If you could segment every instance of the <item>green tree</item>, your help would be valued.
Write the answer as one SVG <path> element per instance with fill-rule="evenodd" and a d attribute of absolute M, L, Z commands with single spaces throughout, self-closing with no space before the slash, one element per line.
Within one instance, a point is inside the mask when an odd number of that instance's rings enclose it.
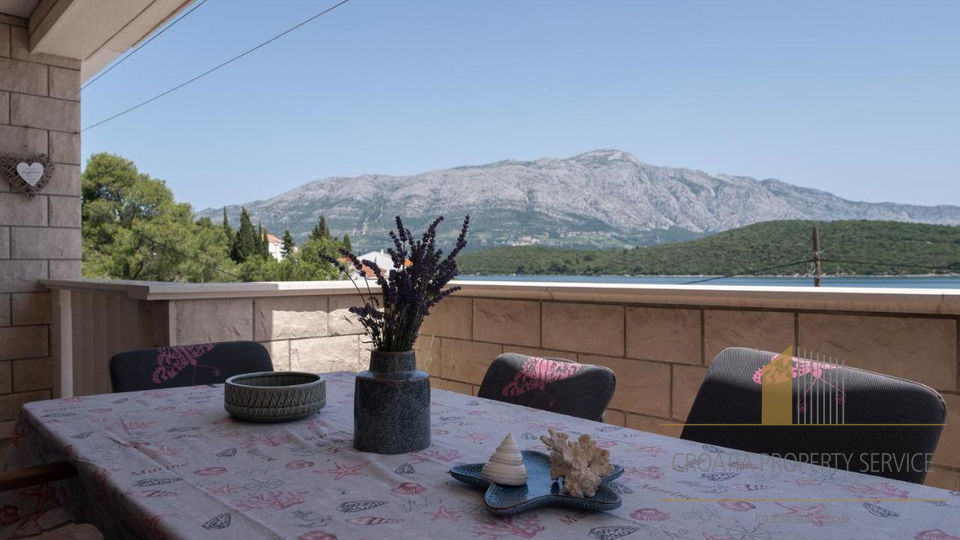
<path fill-rule="evenodd" d="M 116 155 L 101 153 L 91 157 L 81 177 L 82 211 L 83 271 L 84 277 L 165 281 L 199 281 L 230 278 L 232 264 L 226 256 L 226 240 L 222 228 L 213 226 L 209 221 L 194 224 L 190 204 L 176 202 L 164 182 L 139 172 L 132 162 Z"/>
<path fill-rule="evenodd" d="M 288 228 L 285 231 L 282 240 L 283 241 L 281 249 L 281 253 L 284 259 L 287 259 L 294 251 L 295 246 L 295 242 Z"/>
<path fill-rule="evenodd" d="M 279 263 L 272 257 L 266 258 L 260 257 L 255 255 L 240 265 L 239 270 L 241 279 L 246 282 L 257 281 L 275 281 L 279 280 L 278 275 Z"/>
<path fill-rule="evenodd" d="M 349 238 L 348 234 L 345 233 L 342 242 L 342 244 L 345 250 L 352 252 L 352 246 L 350 238 Z"/>
<path fill-rule="evenodd" d="M 230 240 L 221 226 L 216 225 L 208 218 L 200 218 L 195 225 L 194 234 L 185 239 L 182 246 L 187 253 L 197 254 L 197 257 L 188 258 L 182 262 L 183 274 L 188 277 L 187 281 L 213 282 L 236 281 L 238 276 L 230 258 Z M 216 265 L 208 265 L 208 259 L 217 261 Z"/>
<path fill-rule="evenodd" d="M 330 234 L 329 229 L 326 222 L 325 216 L 320 214 L 318 223 L 313 230 L 310 235 L 310 239 L 317 240 L 326 239 L 330 239 Z"/>
<path fill-rule="evenodd" d="M 330 265 L 326 264 L 317 265 L 305 262 L 299 253 L 295 251 L 278 263 L 277 268 L 276 280 L 281 281 L 304 281 L 336 279 L 337 275 L 329 273 Z"/>
<path fill-rule="evenodd" d="M 262 246 L 261 242 L 257 237 L 257 232 L 254 228 L 246 209 L 242 208 L 240 223 L 231 248 L 231 258 L 239 264 L 245 262 L 249 259 L 258 255 L 262 252 Z"/>
<path fill-rule="evenodd" d="M 268 254 L 268 231 L 261 226 L 255 228 L 246 209 L 242 209 L 239 228 L 235 231 L 229 226 L 225 210 L 223 223 L 217 224 L 207 217 L 194 221 L 190 204 L 177 203 L 165 183 L 139 171 L 131 161 L 111 154 L 95 154 L 89 161 L 82 175 L 83 249 L 83 273 L 85 277 L 138 280 L 198 282 L 221 281 L 339 280 L 338 270 L 325 258 L 338 256 L 339 241 L 328 236 L 306 242 L 301 253 L 293 249 L 293 240 L 288 231 L 284 234 L 287 257 L 280 263 Z"/>
<path fill-rule="evenodd" d="M 339 241 L 329 238 L 310 239 L 300 247 L 297 259 L 305 268 L 304 272 L 310 275 L 310 280 L 325 280 L 338 279 L 339 271 L 335 266 L 329 263 L 329 258 L 340 258 L 339 250 L 342 245 Z"/>

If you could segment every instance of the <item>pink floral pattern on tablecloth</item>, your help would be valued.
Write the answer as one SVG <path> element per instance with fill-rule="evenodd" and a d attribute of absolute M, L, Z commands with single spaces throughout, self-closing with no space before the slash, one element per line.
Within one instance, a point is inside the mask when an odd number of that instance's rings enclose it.
<path fill-rule="evenodd" d="M 729 450 L 438 390 L 432 394 L 433 445 L 418 453 L 391 456 L 359 453 L 352 448 L 352 373 L 328 374 L 328 405 L 312 418 L 290 424 L 252 424 L 233 420 L 223 411 L 221 386 L 203 386 L 36 402 L 25 406 L 13 431 L 8 458 L 12 467 L 66 460 L 79 469 L 77 478 L 0 494 L 0 539 L 32 536 L 72 520 L 93 522 L 109 539 L 182 540 L 192 539 L 391 540 L 442 538 L 476 540 L 761 539 L 907 538 L 924 540 L 960 538 L 960 492 L 952 492 L 841 471 L 765 471 L 758 456 L 726 460 L 726 469 L 706 473 L 698 468 Z M 543 448 L 538 437 L 550 428 L 593 435 L 626 471 L 612 486 L 624 499 L 620 510 L 595 514 L 559 509 L 542 509 L 503 519 L 482 511 L 482 491 L 454 481 L 447 472 L 452 465 L 485 461 L 509 431 L 524 449 Z M 820 499 L 824 502 L 783 499 Z"/>

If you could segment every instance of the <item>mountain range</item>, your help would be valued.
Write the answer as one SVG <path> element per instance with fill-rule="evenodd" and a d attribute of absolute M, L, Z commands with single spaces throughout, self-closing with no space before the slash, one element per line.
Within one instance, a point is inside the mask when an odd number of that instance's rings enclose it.
<path fill-rule="evenodd" d="M 531 161 L 507 160 L 484 165 L 459 167 L 406 176 L 367 174 L 356 177 L 332 177 L 310 182 L 270 199 L 225 207 L 229 218 L 235 227 L 243 205 L 254 220 L 279 236 L 286 227 L 300 241 L 312 230 L 320 214 L 324 214 L 332 234 L 349 234 L 356 251 L 384 248 L 389 241 L 386 235 L 398 214 L 414 232 L 440 214 L 448 219 L 442 237 L 455 237 L 458 222 L 466 214 L 471 214 L 471 248 L 517 245 L 539 245 L 572 248 L 615 248 L 686 240 L 755 223 L 776 220 L 883 220 L 960 226 L 960 206 L 929 206 L 851 201 L 820 190 L 801 187 L 774 179 L 758 180 L 753 178 L 646 164 L 628 152 L 617 150 L 598 150 L 566 158 L 543 158 Z M 198 216 L 219 220 L 222 208 L 199 211 Z"/>

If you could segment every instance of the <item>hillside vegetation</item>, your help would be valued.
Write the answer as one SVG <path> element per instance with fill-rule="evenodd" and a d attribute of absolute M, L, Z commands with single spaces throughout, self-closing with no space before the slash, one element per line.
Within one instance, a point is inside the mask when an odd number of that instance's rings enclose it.
<path fill-rule="evenodd" d="M 960 273 L 960 227 L 886 221 L 839 221 L 818 223 L 804 220 L 762 222 L 686 242 L 628 249 L 586 251 L 524 246 L 498 248 L 464 254 L 459 259 L 463 274 L 534 274 L 607 275 L 807 275 L 811 270 L 810 261 L 813 257 L 812 230 L 815 225 L 820 229 L 823 273 L 827 275 L 887 275 Z"/>

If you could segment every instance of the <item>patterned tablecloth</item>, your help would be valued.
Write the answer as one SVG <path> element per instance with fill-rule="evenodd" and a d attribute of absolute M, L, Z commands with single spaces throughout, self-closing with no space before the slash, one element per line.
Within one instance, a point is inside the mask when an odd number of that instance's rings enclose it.
<path fill-rule="evenodd" d="M 433 446 L 416 454 L 385 456 L 356 452 L 351 445 L 353 374 L 329 374 L 327 407 L 309 420 L 276 426 L 233 421 L 222 409 L 222 386 L 93 396 L 31 403 L 24 407 L 11 445 L 10 464 L 20 466 L 65 459 L 78 468 L 79 478 L 4 495 L 0 515 L 2 538 L 28 535 L 73 519 L 93 522 L 110 538 L 189 539 L 391 540 L 432 538 L 494 540 L 521 538 L 602 540 L 647 538 L 713 540 L 892 538 L 937 540 L 960 539 L 960 493 L 834 470 L 780 463 L 775 467 L 758 456 L 437 390 L 433 391 Z M 544 449 L 537 437 L 551 428 L 597 437 L 627 471 L 614 487 L 623 497 L 623 506 L 615 512 L 588 514 L 548 508 L 508 518 L 496 518 L 482 512 L 480 491 L 453 480 L 446 472 L 454 464 L 485 461 L 508 431 L 513 433 L 523 449 Z"/>

